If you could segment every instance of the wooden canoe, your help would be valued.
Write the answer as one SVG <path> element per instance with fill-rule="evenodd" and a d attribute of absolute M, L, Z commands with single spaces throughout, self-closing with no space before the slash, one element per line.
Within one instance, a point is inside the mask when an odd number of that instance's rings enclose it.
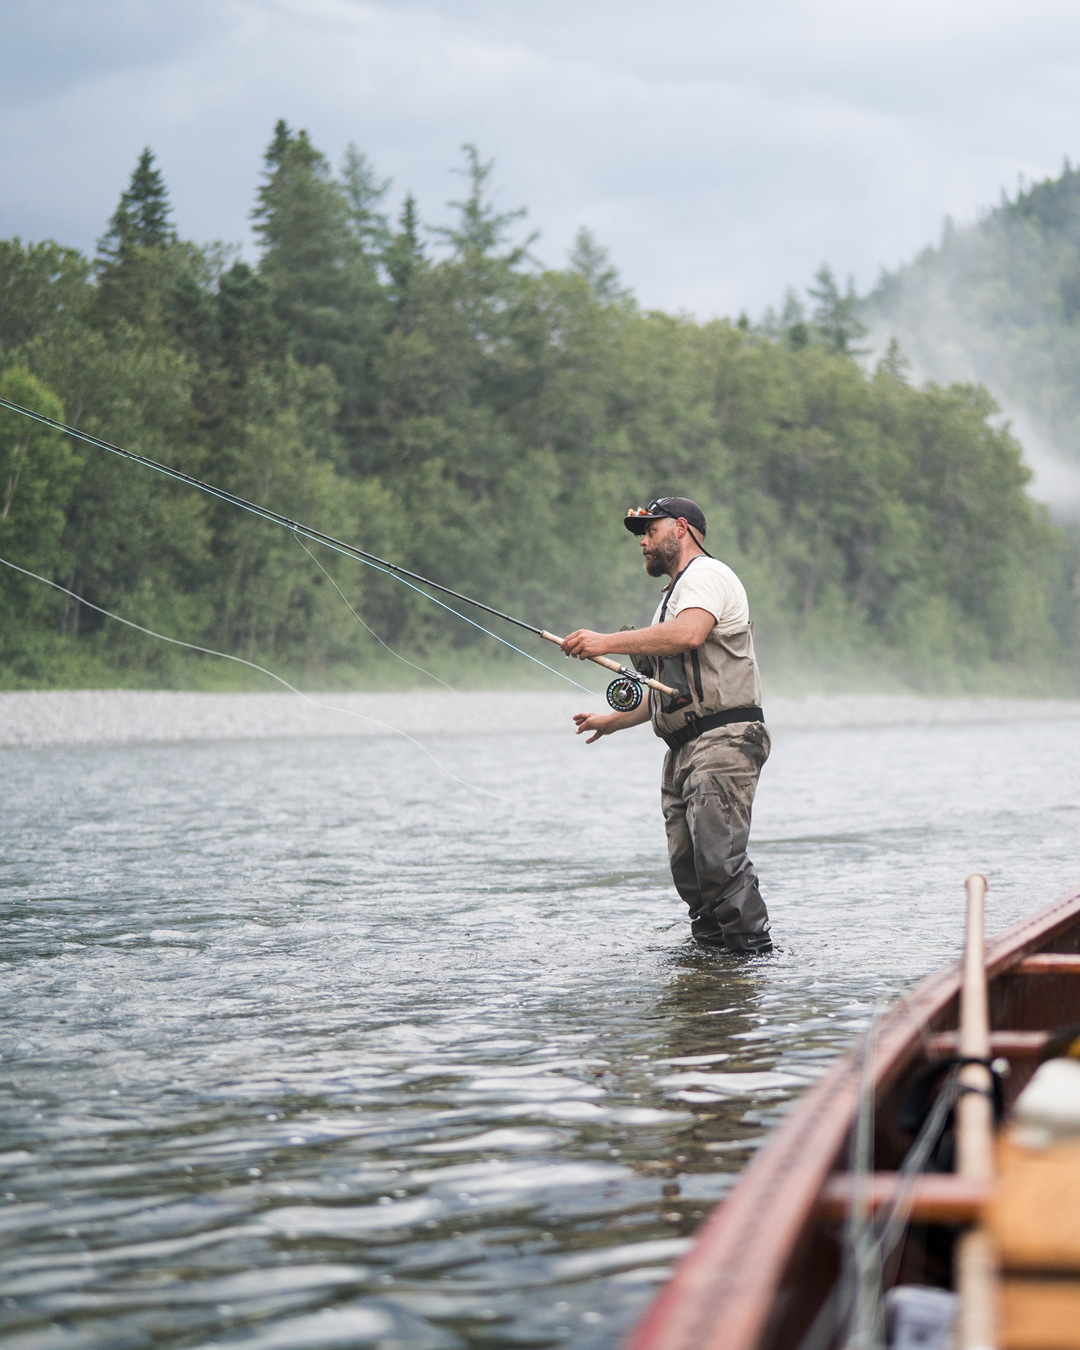
<path fill-rule="evenodd" d="M 857 1114 L 864 1050 L 857 1045 L 797 1101 L 730 1193 L 704 1223 L 694 1243 L 629 1337 L 625 1350 L 795 1350 L 838 1279 L 841 1254 L 838 1232 L 853 1188 L 846 1169 L 850 1134 Z M 1004 1081 L 1007 1105 L 1031 1079 L 1053 1029 L 1080 1022 L 1080 888 L 985 944 L 992 1055 L 1009 1060 L 1011 1072 Z M 961 966 L 959 962 L 925 979 L 882 1018 L 872 1065 L 876 1111 L 871 1205 L 886 1202 L 895 1190 L 895 1173 L 911 1140 L 895 1127 L 898 1108 L 910 1083 L 933 1059 L 956 1055 Z M 974 1221 L 990 1198 L 987 1186 L 949 1173 L 925 1174 L 915 1186 L 911 1223 L 949 1227 Z"/>

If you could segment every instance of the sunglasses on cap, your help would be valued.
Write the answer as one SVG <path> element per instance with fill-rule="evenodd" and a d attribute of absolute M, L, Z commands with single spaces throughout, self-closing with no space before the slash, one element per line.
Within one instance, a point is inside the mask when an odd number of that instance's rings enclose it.
<path fill-rule="evenodd" d="M 646 507 L 631 508 L 626 512 L 627 517 L 667 516 L 671 518 L 676 518 L 665 508 L 661 499 L 654 499 Z"/>
<path fill-rule="evenodd" d="M 694 540 L 703 551 L 707 553 L 702 542 L 706 528 L 704 512 L 689 498 L 668 496 L 649 500 L 648 506 L 629 509 L 624 518 L 625 527 L 634 534 L 639 536 L 644 535 L 651 521 L 667 518 L 674 520 L 685 519 L 693 534 Z"/>

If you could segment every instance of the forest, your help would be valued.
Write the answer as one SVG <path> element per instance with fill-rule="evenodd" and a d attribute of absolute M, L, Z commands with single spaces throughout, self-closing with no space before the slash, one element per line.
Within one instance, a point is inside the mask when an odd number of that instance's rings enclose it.
<path fill-rule="evenodd" d="M 1028 449 L 1050 454 L 1062 466 L 1059 509 L 1066 517 L 1080 514 L 1080 246 L 1080 172 L 1066 163 L 1059 177 L 1019 187 L 1013 199 L 1003 192 L 1000 204 L 972 224 L 959 227 L 947 218 L 939 246 L 925 249 L 907 265 L 883 274 L 875 288 L 855 307 L 880 343 L 895 335 L 922 376 L 943 380 L 962 378 L 986 383 L 1021 423 Z"/>
<path fill-rule="evenodd" d="M 693 496 L 707 512 L 709 550 L 735 567 L 747 585 L 767 680 L 779 685 L 1075 693 L 1080 652 L 1080 546 L 1028 493 L 1020 447 L 984 387 L 915 385 L 897 344 L 868 369 L 855 299 L 823 268 L 807 300 L 760 324 L 645 311 L 624 286 L 602 247 L 583 229 L 564 268 L 545 268 L 533 257 L 521 216 L 496 209 L 491 165 L 466 145 L 451 225 L 428 229 L 411 195 L 392 219 L 385 205 L 389 185 L 354 146 L 336 171 L 305 133 L 277 123 L 251 213 L 259 257 L 179 237 L 164 180 L 149 149 L 143 153 L 92 258 L 57 242 L 0 241 L 0 396 L 195 475 L 554 631 L 647 622 L 657 593 L 621 520 L 626 510 L 662 493 Z M 306 552 L 288 531 L 0 409 L 0 558 L 57 582 L 79 597 L 154 631 L 259 662 L 313 687 L 405 687 L 426 678 L 388 653 L 387 646 L 457 685 L 555 684 L 552 678 L 398 582 L 330 552 Z M 0 567 L 0 687 L 268 687 L 263 677 L 142 635 L 19 573 Z"/>

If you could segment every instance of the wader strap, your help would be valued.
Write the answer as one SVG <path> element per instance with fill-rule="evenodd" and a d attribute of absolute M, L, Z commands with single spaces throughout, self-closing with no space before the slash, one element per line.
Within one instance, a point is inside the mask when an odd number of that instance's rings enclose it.
<path fill-rule="evenodd" d="M 692 564 L 701 555 L 696 555 L 687 564 L 672 580 L 665 593 L 665 596 L 657 623 L 664 623 L 669 602 L 673 595 L 676 586 L 678 582 Z"/>
<path fill-rule="evenodd" d="M 752 706 L 727 710 L 703 717 L 698 717 L 692 714 L 688 715 L 686 726 L 679 731 L 662 735 L 670 750 L 677 750 L 705 732 L 722 726 L 747 722 L 765 722 L 762 707 Z"/>

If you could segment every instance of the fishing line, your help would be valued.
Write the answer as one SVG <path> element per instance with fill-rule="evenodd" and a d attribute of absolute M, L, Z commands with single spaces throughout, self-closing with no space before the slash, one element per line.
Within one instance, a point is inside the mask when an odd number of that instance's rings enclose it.
<path fill-rule="evenodd" d="M 435 681 L 451 692 L 461 693 L 444 680 L 409 660 L 391 648 L 379 634 L 366 623 L 354 607 L 331 574 L 307 547 L 299 535 L 293 534 L 297 543 L 327 578 L 348 608 L 364 629 L 392 655 L 414 669 Z"/>
<path fill-rule="evenodd" d="M 83 441 L 88 444 L 144 466 L 275 524 L 279 524 L 297 534 L 394 577 L 430 601 L 553 674 L 592 696 L 597 695 L 571 678 L 482 626 L 404 579 L 409 577 L 539 636 L 544 637 L 543 630 L 411 571 L 286 517 L 279 513 L 246 500 L 227 490 L 218 488 L 181 471 L 126 449 L 0 397 L 0 406 Z"/>
<path fill-rule="evenodd" d="M 463 701 L 473 725 L 482 731 L 487 730 L 476 708 L 466 701 L 463 692 L 422 667 L 406 658 L 389 646 L 376 631 L 369 626 L 352 604 L 333 576 L 307 547 L 299 535 L 294 533 L 293 537 L 297 543 L 328 579 L 349 610 L 365 630 L 381 644 L 386 650 L 412 668 L 428 676 Z M 519 763 L 516 757 L 509 761 L 517 771 Z M 523 786 L 521 775 L 518 772 L 518 788 Z"/>
<path fill-rule="evenodd" d="M 391 577 L 422 596 L 426 599 L 466 622 L 476 628 L 481 632 L 494 638 L 522 656 L 563 679 L 572 684 L 577 688 L 594 697 L 600 697 L 595 691 L 591 690 L 575 681 L 570 677 L 565 675 L 544 663 L 510 642 L 500 637 L 476 622 L 451 607 L 446 605 L 436 597 L 429 595 L 418 587 L 406 581 L 401 577 L 397 576 L 391 571 L 368 561 L 367 565 L 373 569 Z M 354 614 L 368 631 L 379 640 L 386 649 L 396 656 L 400 654 L 395 652 L 380 638 L 368 626 L 360 617 L 337 586 L 335 581 L 335 587 L 345 600 Z M 310 552 L 302 543 L 299 532 L 294 532 L 294 536 L 316 564 L 321 566 Z M 414 666 L 415 669 L 422 670 L 420 666 Z M 329 573 L 325 574 L 333 581 Z M 413 663 L 406 661 L 406 664 L 413 665 Z M 431 678 L 437 679 L 439 678 L 432 675 Z M 446 684 L 448 689 L 453 687 Z M 430 672 L 422 671 L 426 674 L 430 674 Z M 404 657 L 398 658 L 405 661 Z M 440 679 L 438 683 L 444 683 Z M 346 556 L 352 556 L 347 553 Z M 433 585 L 437 583 L 428 583 Z"/>
<path fill-rule="evenodd" d="M 271 678 L 314 707 L 357 718 L 380 727 L 402 737 L 416 746 L 448 777 L 459 784 L 484 795 L 513 805 L 508 799 L 459 777 L 438 760 L 430 750 L 414 737 L 400 729 L 373 717 L 348 709 L 326 704 L 312 698 L 272 671 L 246 659 L 171 637 L 146 628 L 109 611 L 51 580 L 0 557 L 0 564 L 49 586 L 71 597 L 81 604 L 132 629 L 174 645 L 242 664 Z"/>

